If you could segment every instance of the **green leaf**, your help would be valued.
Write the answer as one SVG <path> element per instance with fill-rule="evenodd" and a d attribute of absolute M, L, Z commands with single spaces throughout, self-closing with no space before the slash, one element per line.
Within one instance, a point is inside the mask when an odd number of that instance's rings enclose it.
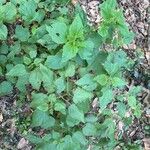
<path fill-rule="evenodd" d="M 38 34 L 38 32 L 37 33 L 35 36 L 37 38 L 38 35 L 39 37 L 40 36 L 40 39 L 38 38 L 37 43 L 38 43 L 45 47 L 49 50 L 56 49 L 58 45 L 57 43 L 53 42 L 49 34 L 45 34 L 44 34 L 44 30 L 45 32 L 44 28 L 43 31 L 44 29 L 43 33 L 42 33 L 40 33 L 39 34 L 41 34 L 41 35 L 39 35 Z M 35 39 L 33 37 L 33 42 L 35 40 L 36 41 L 36 39 Z M 45 35 L 43 35 L 42 37 L 42 34 L 43 34 Z M 42 30 L 42 29 L 38 29 L 41 30 Z"/>
<path fill-rule="evenodd" d="M 0 76 L 4 75 L 3 74 L 2 67 L 0 65 Z"/>
<path fill-rule="evenodd" d="M 56 140 L 57 140 L 61 138 L 61 134 L 58 132 L 54 131 L 50 132 L 52 133 L 52 138 Z"/>
<path fill-rule="evenodd" d="M 87 117 L 86 115 L 85 121 L 89 123 L 93 123 L 99 120 L 98 119 L 96 116 L 95 116 L 91 114 L 90 113 Z"/>
<path fill-rule="evenodd" d="M 50 142 L 48 141 L 52 139 L 52 134 L 50 133 L 46 134 L 42 137 L 42 138 L 44 142 Z"/>
<path fill-rule="evenodd" d="M 37 23 L 41 23 L 43 20 L 45 16 L 45 11 L 42 9 L 38 9 L 40 10 L 36 11 L 35 15 L 33 20 L 39 22 Z"/>
<path fill-rule="evenodd" d="M 42 103 L 41 105 L 36 108 L 39 109 L 39 110 L 44 112 L 48 111 L 49 107 L 47 103 Z"/>
<path fill-rule="evenodd" d="M 74 143 L 71 136 L 69 135 L 67 135 L 63 138 L 62 138 L 60 143 L 58 144 L 57 149 L 58 150 L 63 150 L 61 149 L 66 150 L 77 150 L 75 149 L 79 150 L 80 149 L 80 145 L 76 143 Z"/>
<path fill-rule="evenodd" d="M 26 85 L 28 84 L 29 76 L 30 75 L 26 74 L 22 76 L 19 76 L 17 81 L 16 86 L 21 92 L 25 92 L 26 90 Z"/>
<path fill-rule="evenodd" d="M 52 143 L 51 144 L 47 143 L 43 143 L 45 144 L 40 145 L 38 150 L 56 150 L 57 149 L 57 145 Z"/>
<path fill-rule="evenodd" d="M 117 77 L 113 77 L 112 80 L 112 85 L 115 87 L 124 87 L 126 84 L 126 82 L 124 81 L 125 80 Z"/>
<path fill-rule="evenodd" d="M 61 61 L 62 59 L 60 55 L 58 54 L 59 55 L 54 55 L 48 56 L 46 61 L 45 64 L 48 68 L 56 70 L 63 68 L 66 64 L 67 63 L 62 63 Z"/>
<path fill-rule="evenodd" d="M 90 101 L 87 100 L 87 101 L 82 102 L 77 104 L 77 106 L 79 109 L 80 110 L 84 112 L 84 113 L 88 113 L 90 110 L 91 105 L 90 107 Z"/>
<path fill-rule="evenodd" d="M 32 98 L 31 107 L 33 108 L 37 108 L 39 106 L 48 102 L 48 98 L 46 94 L 40 93 L 32 93 Z"/>
<path fill-rule="evenodd" d="M 7 38 L 8 31 L 7 28 L 4 24 L 0 24 L 0 40 L 6 40 Z"/>
<path fill-rule="evenodd" d="M 30 74 L 29 81 L 33 88 L 39 90 L 39 89 L 41 85 L 42 80 L 42 76 L 40 71 L 38 67 L 37 69 L 33 70 Z"/>
<path fill-rule="evenodd" d="M 87 136 L 95 136 L 97 132 L 97 131 L 96 127 L 92 124 L 91 123 L 87 123 L 83 129 L 82 130 L 84 135 Z"/>
<path fill-rule="evenodd" d="M 141 118 L 142 112 L 141 108 L 141 104 L 138 104 L 135 109 L 134 112 L 134 114 L 137 118 Z"/>
<path fill-rule="evenodd" d="M 88 91 L 92 91 L 96 89 L 97 85 L 95 81 L 94 83 L 93 76 L 90 74 L 85 74 L 84 76 L 77 81 L 76 82 L 77 85 L 82 87 L 84 89 Z"/>
<path fill-rule="evenodd" d="M 1 54 L 8 54 L 9 48 L 7 44 L 6 43 L 2 43 L 0 47 L 0 50 Z"/>
<path fill-rule="evenodd" d="M 72 139 L 75 141 L 73 142 L 77 142 L 83 145 L 86 145 L 87 143 L 87 141 L 85 137 L 82 132 L 78 131 L 74 133 L 73 132 Z"/>
<path fill-rule="evenodd" d="M 123 36 L 123 40 L 124 44 L 130 44 L 134 38 L 135 34 L 132 32 L 130 32 L 126 24 L 125 25 L 121 25 L 119 26 L 119 30 L 122 36 Z"/>
<path fill-rule="evenodd" d="M 105 119 L 105 120 L 103 124 L 104 128 L 105 127 L 104 131 L 105 131 L 104 137 L 109 137 L 110 139 L 114 139 L 115 130 L 116 126 L 114 120 L 112 118 L 109 118 Z"/>
<path fill-rule="evenodd" d="M 3 7 L 4 6 L 0 4 L 0 15 L 1 13 L 0 19 L 0 23 L 2 23 L 5 17 L 5 8 Z"/>
<path fill-rule="evenodd" d="M 116 0 L 108 0 L 104 1 L 101 5 L 101 8 L 103 8 L 103 10 L 108 10 L 115 9 L 117 6 L 117 4 Z"/>
<path fill-rule="evenodd" d="M 5 3 L 7 4 L 3 6 L 5 10 L 5 16 L 4 21 L 7 22 L 11 22 L 15 20 L 17 14 L 17 10 L 15 6 L 15 5 L 10 2 L 7 2 L 9 3 Z"/>
<path fill-rule="evenodd" d="M 83 102 L 89 100 L 87 101 L 92 100 L 90 99 L 94 96 L 93 95 L 92 93 L 85 90 L 81 88 L 77 88 L 74 92 L 73 101 L 75 104 Z"/>
<path fill-rule="evenodd" d="M 69 31 L 70 35 L 71 34 L 81 35 L 82 37 L 83 33 L 83 26 L 82 21 L 79 15 L 80 14 L 77 14 L 74 20 L 70 26 Z"/>
<path fill-rule="evenodd" d="M 130 44 L 133 40 L 135 36 L 136 35 L 132 32 L 128 32 L 128 35 L 125 35 L 123 38 L 125 44 Z"/>
<path fill-rule="evenodd" d="M 24 21 L 25 19 L 25 22 L 29 24 L 30 23 L 35 19 L 33 18 L 37 15 L 36 14 L 37 5 L 34 0 L 29 0 L 27 1 L 22 1 L 20 2 L 19 11 L 20 14 L 23 19 Z"/>
<path fill-rule="evenodd" d="M 81 122 L 77 120 L 68 115 L 66 119 L 66 122 L 69 127 L 74 127 L 74 126 L 79 124 Z"/>
<path fill-rule="evenodd" d="M 17 42 L 14 43 L 10 48 L 10 53 L 7 56 L 8 59 L 12 60 L 12 59 L 14 59 L 15 55 L 17 55 L 20 54 L 21 51 L 21 45 L 20 45 L 20 42 L 17 41 Z M 21 59 L 21 61 L 22 61 L 22 58 L 20 57 L 19 59 Z M 20 62 L 20 63 L 23 63 L 23 62 Z M 15 61 L 13 60 L 13 61 Z M 14 62 L 15 63 L 15 62 Z"/>
<path fill-rule="evenodd" d="M 30 58 L 34 59 L 32 58 L 36 58 L 37 54 L 37 51 L 36 50 L 32 50 L 29 52 Z"/>
<path fill-rule="evenodd" d="M 6 0 L 0 0 L 0 5 L 4 4 L 5 2 L 6 4 Z"/>
<path fill-rule="evenodd" d="M 141 92 L 142 88 L 141 86 L 134 86 L 130 89 L 129 94 L 129 95 L 133 96 L 137 96 L 137 94 Z"/>
<path fill-rule="evenodd" d="M 48 88 L 49 90 L 50 86 L 52 86 L 53 80 L 53 73 L 50 69 L 45 66 L 41 64 L 40 65 L 40 70 L 42 78 L 41 80 L 42 80 L 44 85 L 43 85 L 46 90 L 49 91 Z"/>
<path fill-rule="evenodd" d="M 30 73 L 29 81 L 33 87 L 34 88 L 38 90 L 39 90 L 40 87 L 42 82 L 43 82 L 43 86 L 45 89 L 45 90 L 49 91 L 53 90 L 53 85 L 52 87 L 53 79 L 53 72 L 45 66 L 41 64 L 40 63 L 40 67 L 38 68 L 37 68 Z"/>
<path fill-rule="evenodd" d="M 117 105 L 118 112 L 121 117 L 124 117 L 127 110 L 126 111 L 126 106 L 123 102 L 119 102 Z"/>
<path fill-rule="evenodd" d="M 103 25 L 99 27 L 98 33 L 105 39 L 108 37 L 109 33 L 108 32 L 109 28 L 106 26 L 102 24 Z"/>
<path fill-rule="evenodd" d="M 128 60 L 125 52 L 121 50 L 117 51 L 109 53 L 109 54 L 106 61 L 105 61 L 104 65 L 103 65 L 108 74 L 114 76 L 114 74 L 115 74 L 120 71 L 121 71 L 122 68 L 127 66 L 127 62 Z"/>
<path fill-rule="evenodd" d="M 74 76 L 75 72 L 75 64 L 73 63 L 69 63 L 67 69 L 65 71 L 65 77 L 70 77 Z"/>
<path fill-rule="evenodd" d="M 55 85 L 57 89 L 57 93 L 59 94 L 65 90 L 66 86 L 65 81 L 63 77 L 58 78 L 55 82 Z"/>
<path fill-rule="evenodd" d="M 4 82 L 0 83 L 0 96 L 6 95 L 11 93 L 13 89 L 13 87 L 11 83 L 7 81 L 2 81 Z"/>
<path fill-rule="evenodd" d="M 68 111 L 69 116 L 74 119 L 80 121 L 84 123 L 84 113 L 78 109 L 78 107 L 74 104 L 73 104 L 69 106 Z"/>
<path fill-rule="evenodd" d="M 83 34 L 83 27 L 81 19 L 79 15 L 77 15 L 74 20 L 72 24 L 71 24 L 69 29 L 69 33 L 67 37 L 67 41 L 68 40 L 66 44 L 63 47 L 62 62 L 66 62 L 71 59 L 75 57 L 78 52 L 83 46 L 84 45 L 83 40 L 84 39 Z"/>
<path fill-rule="evenodd" d="M 102 73 L 106 73 L 105 72 L 104 68 L 102 64 L 106 61 L 107 55 L 107 53 L 103 51 L 97 52 L 96 50 L 95 55 L 93 55 L 92 59 L 87 63 L 89 63 L 87 69 L 90 70 L 94 71 L 94 73 L 96 73 L 98 75 Z"/>
<path fill-rule="evenodd" d="M 83 43 L 84 47 L 79 51 L 79 54 L 82 59 L 89 60 L 91 59 L 93 54 L 94 44 L 91 40 L 88 40 Z"/>
<path fill-rule="evenodd" d="M 38 144 L 43 143 L 43 139 L 42 138 L 35 135 L 29 133 L 29 134 L 26 135 L 25 138 L 30 141 L 30 142 L 34 144 Z"/>
<path fill-rule="evenodd" d="M 0 55 L 0 64 L 5 65 L 5 64 L 7 61 L 7 57 L 4 55 Z"/>
<path fill-rule="evenodd" d="M 28 57 L 24 56 L 23 59 L 24 64 L 28 65 L 31 64 L 32 60 Z"/>
<path fill-rule="evenodd" d="M 57 98 L 55 94 L 50 94 L 48 97 L 48 101 L 52 103 L 55 103 L 57 100 Z"/>
<path fill-rule="evenodd" d="M 135 109 L 137 105 L 137 104 L 135 96 L 129 96 L 128 99 L 128 105 L 133 109 Z"/>
<path fill-rule="evenodd" d="M 114 10 L 116 10 L 117 3 L 116 0 L 107 0 L 103 2 L 100 7 L 101 11 L 101 14 L 104 19 L 104 20 L 108 21 L 107 20 L 111 23 L 111 21 L 114 21 L 113 18 L 114 20 L 113 16 L 114 18 L 113 13 L 114 15 Z"/>
<path fill-rule="evenodd" d="M 53 41 L 58 44 L 62 44 L 66 42 L 67 29 L 68 31 L 66 24 L 62 22 L 58 22 L 58 21 L 54 23 L 50 26 L 46 26 L 46 28 Z"/>
<path fill-rule="evenodd" d="M 119 72 L 120 67 L 119 66 L 117 63 L 110 63 L 106 61 L 104 64 L 104 67 L 108 74 L 114 76 L 115 73 Z"/>
<path fill-rule="evenodd" d="M 22 64 L 18 64 L 14 66 L 7 74 L 9 76 L 17 76 L 15 77 L 24 76 L 26 73 L 27 75 L 27 72 L 25 66 Z"/>
<path fill-rule="evenodd" d="M 71 59 L 75 57 L 79 50 L 80 49 L 76 46 L 73 46 L 69 44 L 71 43 L 66 43 L 63 47 L 62 59 L 62 63 L 66 62 Z"/>
<path fill-rule="evenodd" d="M 102 90 L 103 94 L 99 99 L 101 109 L 104 110 L 111 101 L 112 103 L 113 97 L 113 93 L 112 89 L 107 88 L 103 88 Z"/>
<path fill-rule="evenodd" d="M 66 113 L 66 104 L 60 101 L 57 101 L 54 106 L 54 110 L 57 111 L 58 111 L 65 115 Z"/>
<path fill-rule="evenodd" d="M 37 109 L 33 112 L 32 117 L 32 127 L 38 127 L 39 126 L 45 129 L 47 129 L 53 127 L 55 123 L 55 119 L 52 117 L 48 115 L 48 113 Z"/>
<path fill-rule="evenodd" d="M 100 85 L 105 86 L 107 84 L 109 84 L 109 77 L 107 75 L 103 74 L 99 75 L 94 78 Z"/>
<path fill-rule="evenodd" d="M 24 42 L 28 40 L 30 35 L 28 28 L 24 28 L 20 25 L 17 25 L 15 30 L 15 34 L 16 38 L 17 38 L 21 41 Z"/>

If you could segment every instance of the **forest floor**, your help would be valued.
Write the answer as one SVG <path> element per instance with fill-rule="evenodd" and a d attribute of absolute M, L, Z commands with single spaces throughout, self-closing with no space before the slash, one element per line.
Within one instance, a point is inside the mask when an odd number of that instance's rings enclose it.
<path fill-rule="evenodd" d="M 139 49 L 143 51 L 144 55 L 141 62 L 137 65 L 133 71 L 133 74 L 129 78 L 131 85 L 141 85 L 144 90 L 143 95 L 139 95 L 139 100 L 143 106 L 143 117 L 139 120 L 135 120 L 134 124 L 131 128 L 130 135 L 128 138 L 132 139 L 134 141 L 139 140 L 139 139 L 143 141 L 143 146 L 146 150 L 150 150 L 150 76 L 149 72 L 150 68 L 150 7 L 148 8 L 149 4 L 149 0 L 118 0 L 120 7 L 123 7 L 126 20 L 129 25 L 131 30 L 136 34 L 135 38 L 132 44 L 124 46 L 124 50 L 128 52 L 129 56 L 134 57 L 135 50 Z M 21 132 L 26 130 L 27 126 L 24 125 L 25 117 L 29 114 L 31 110 L 30 110 L 28 102 L 25 102 L 23 106 L 19 107 L 18 101 L 18 90 L 14 89 L 12 94 L 6 96 L 0 97 L 0 150 L 13 150 L 17 149 L 28 150 L 32 149 L 31 145 L 28 141 L 23 138 Z"/>

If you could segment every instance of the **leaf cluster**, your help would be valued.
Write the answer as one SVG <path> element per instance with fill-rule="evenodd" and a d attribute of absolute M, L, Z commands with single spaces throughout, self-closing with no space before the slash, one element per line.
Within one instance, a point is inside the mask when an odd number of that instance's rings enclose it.
<path fill-rule="evenodd" d="M 129 30 L 125 22 L 122 11 L 118 8 L 115 0 L 107 0 L 102 3 L 101 8 L 101 13 L 103 18 L 103 22 L 99 27 L 98 31 L 94 31 L 86 25 L 82 12 L 77 9 L 72 8 L 68 0 L 59 1 L 57 0 L 47 0 L 43 1 L 39 0 L 12 0 L 8 2 L 1 0 L 0 6 L 0 74 L 5 80 L 0 83 L 0 96 L 10 94 L 14 88 L 18 89 L 20 97 L 20 102 L 22 95 L 24 100 L 29 99 L 32 112 L 29 117 L 31 117 L 30 128 L 38 130 L 42 129 L 46 132 L 40 137 L 29 132 L 25 137 L 36 145 L 36 149 L 43 150 L 86 150 L 90 144 L 93 150 L 102 149 L 113 149 L 119 142 L 123 138 L 119 135 L 119 139 L 114 138 L 117 131 L 117 122 L 122 121 L 126 130 L 129 126 L 133 118 L 141 116 L 140 105 L 135 98 L 140 89 L 138 86 L 124 93 L 127 82 L 123 74 L 125 70 L 129 70 L 133 66 L 133 61 L 129 59 L 124 51 L 115 49 L 108 53 L 102 49 L 102 44 L 109 42 L 118 46 L 129 43 L 132 39 L 132 34 Z M 110 108 L 114 103 L 116 107 L 116 111 Z M 126 116 L 127 111 L 131 111 L 131 117 Z M 96 105 L 92 106 L 95 99 L 97 98 Z"/>

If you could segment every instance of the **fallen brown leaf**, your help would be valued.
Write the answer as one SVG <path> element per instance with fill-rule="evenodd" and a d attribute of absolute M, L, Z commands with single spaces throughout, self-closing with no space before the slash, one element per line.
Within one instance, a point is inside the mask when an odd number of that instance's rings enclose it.
<path fill-rule="evenodd" d="M 145 138 L 143 139 L 144 145 L 145 150 L 150 150 L 150 138 Z"/>
<path fill-rule="evenodd" d="M 73 0 L 70 2 L 74 5 L 76 5 L 78 2 L 78 0 Z"/>
<path fill-rule="evenodd" d="M 17 149 L 21 149 L 25 148 L 28 144 L 28 141 L 23 138 L 22 137 L 17 146 Z"/>
<path fill-rule="evenodd" d="M 95 108 L 98 106 L 98 98 L 95 98 L 92 103 L 92 107 Z"/>
<path fill-rule="evenodd" d="M 0 122 L 4 121 L 3 120 L 3 116 L 0 112 Z"/>

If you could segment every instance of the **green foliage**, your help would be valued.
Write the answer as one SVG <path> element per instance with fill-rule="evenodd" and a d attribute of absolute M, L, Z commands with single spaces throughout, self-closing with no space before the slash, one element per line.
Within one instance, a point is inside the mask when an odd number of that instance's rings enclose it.
<path fill-rule="evenodd" d="M 10 94 L 13 89 L 12 84 L 11 83 L 7 81 L 3 81 L 0 85 L 0 96 L 7 95 L 5 94 Z"/>
<path fill-rule="evenodd" d="M 45 66 L 41 64 L 40 63 L 39 67 L 36 68 L 32 71 L 31 71 L 29 79 L 29 82 L 33 87 L 34 88 L 38 90 L 40 87 L 43 82 L 44 89 L 49 91 L 48 86 L 51 86 L 51 84 L 53 80 L 53 72 L 50 70 Z"/>
<path fill-rule="evenodd" d="M 92 93 L 80 88 L 77 88 L 74 92 L 73 101 L 75 104 L 83 102 L 89 100 L 93 97 L 93 94 Z"/>
<path fill-rule="evenodd" d="M 115 47 L 122 46 L 122 44 L 129 44 L 133 38 L 134 36 L 135 35 L 131 32 L 129 30 L 125 21 L 122 10 L 121 11 L 118 7 L 117 9 L 117 4 L 116 0 L 107 0 L 103 2 L 100 7 L 101 11 L 101 13 L 103 20 L 100 27 L 99 28 L 99 34 L 103 37 L 103 41 L 114 45 Z"/>
<path fill-rule="evenodd" d="M 68 29 L 67 30 L 67 25 L 63 22 L 55 21 L 57 22 L 54 22 L 51 26 L 47 26 L 47 30 L 50 36 L 54 42 L 58 44 L 62 44 L 66 42 L 67 31 Z"/>
<path fill-rule="evenodd" d="M 18 76 L 16 77 L 22 76 L 27 74 L 25 67 L 23 64 L 18 64 L 14 66 L 7 74 L 9 76 Z"/>
<path fill-rule="evenodd" d="M 0 23 L 3 22 L 5 22 L 10 23 L 14 21 L 17 15 L 17 9 L 15 5 L 11 2 L 6 2 L 8 3 L 3 2 L 6 4 L 2 5 L 4 3 L 0 3 L 0 12 L 1 14 L 0 19 Z"/>
<path fill-rule="evenodd" d="M 45 129 L 52 128 L 50 127 L 54 126 L 55 122 L 55 119 L 53 117 L 49 116 L 47 112 L 46 113 L 44 109 L 44 111 L 42 110 L 37 109 L 33 112 L 32 119 L 32 125 L 31 123 L 32 127 L 35 127 L 39 126 Z"/>
<path fill-rule="evenodd" d="M 1 24 L 0 27 L 0 40 L 6 40 L 7 38 L 8 31 L 6 26 L 3 24 Z"/>
<path fill-rule="evenodd" d="M 76 81 L 76 83 L 79 87 L 80 86 L 84 89 L 88 91 L 92 91 L 96 89 L 97 85 L 96 82 L 94 82 L 92 74 L 85 74 L 83 77 Z"/>
<path fill-rule="evenodd" d="M 15 33 L 16 37 L 17 38 L 21 41 L 23 42 L 28 40 L 28 39 L 30 35 L 28 28 L 23 28 L 23 27 L 19 25 L 17 26 L 16 27 Z"/>
<path fill-rule="evenodd" d="M 96 128 L 93 124 L 89 123 L 88 122 L 82 130 L 84 135 L 87 136 L 95 136 L 97 131 Z"/>
<path fill-rule="evenodd" d="M 73 105 L 70 105 L 68 109 L 68 113 L 69 117 L 70 117 L 75 120 L 79 121 L 84 122 L 84 113 L 81 111 L 79 109 L 75 104 L 71 104 Z"/>
<path fill-rule="evenodd" d="M 117 48 L 123 44 L 131 42 L 133 35 L 129 30 L 125 22 L 122 12 L 117 6 L 116 0 L 106 0 L 101 5 L 101 13 L 103 20 L 98 29 L 98 31 L 94 31 L 85 23 L 84 16 L 81 12 L 79 6 L 74 10 L 70 5 L 68 8 L 69 0 L 47 0 L 43 1 L 37 0 L 13 0 L 10 2 L 0 1 L 0 75 L 5 81 L 1 80 L 0 87 L 0 97 L 11 93 L 14 87 L 19 90 L 19 95 L 23 95 L 25 99 L 30 100 L 31 114 L 27 117 L 31 119 L 30 124 L 30 128 L 36 129 L 32 131 L 38 131 L 43 128 L 45 132 L 40 137 L 29 132 L 25 137 L 35 145 L 37 150 L 87 150 L 90 144 L 94 149 L 112 149 L 122 140 L 121 133 L 118 141 L 115 137 L 117 127 L 117 121 L 123 121 L 125 129 L 129 127 L 129 123 L 125 121 L 136 117 L 140 117 L 141 113 L 140 105 L 137 100 L 136 97 L 141 88 L 135 87 L 125 92 L 127 82 L 124 76 L 124 72 L 132 67 L 133 61 L 129 59 L 123 50 L 113 49 L 109 52 L 103 51 L 102 44 L 112 44 Z M 129 119 L 126 115 L 127 111 L 131 111 L 131 116 Z M 116 111 L 110 108 L 114 103 L 116 107 Z M 13 32 L 10 31 L 10 27 L 13 27 Z"/>

